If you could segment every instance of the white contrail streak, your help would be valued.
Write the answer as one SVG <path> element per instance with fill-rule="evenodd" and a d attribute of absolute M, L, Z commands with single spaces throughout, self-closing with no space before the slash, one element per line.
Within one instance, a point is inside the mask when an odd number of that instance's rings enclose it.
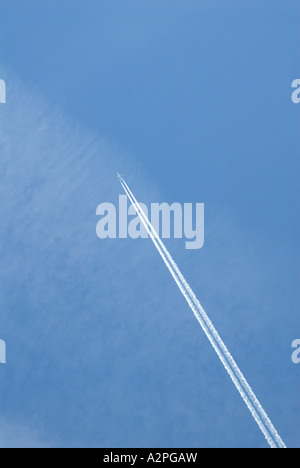
<path fill-rule="evenodd" d="M 287 448 L 264 410 L 258 400 L 250 386 L 220 337 L 217 331 L 208 317 L 194 293 L 188 284 L 171 256 L 148 219 L 137 201 L 123 178 L 118 175 L 121 184 L 124 190 L 135 209 L 141 221 L 171 274 L 209 340 L 248 408 L 268 442 L 271 448 Z"/>

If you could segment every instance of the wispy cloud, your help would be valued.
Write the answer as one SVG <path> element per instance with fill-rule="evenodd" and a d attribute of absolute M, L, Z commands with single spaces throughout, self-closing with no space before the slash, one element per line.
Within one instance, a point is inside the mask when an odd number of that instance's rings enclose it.
<path fill-rule="evenodd" d="M 50 445 L 41 440 L 38 434 L 28 426 L 21 424 L 13 423 L 2 418 L 0 418 L 0 448 L 46 448 L 50 447 Z"/>
<path fill-rule="evenodd" d="M 259 434 L 243 409 L 236 410 L 236 395 L 230 384 L 226 384 L 208 344 L 200 339 L 194 323 L 151 244 L 146 240 L 100 241 L 96 236 L 96 206 L 103 201 L 118 201 L 119 185 L 115 176 L 117 171 L 128 173 L 134 180 L 139 199 L 144 202 L 164 200 L 163 192 L 152 188 L 129 155 L 64 116 L 55 105 L 51 105 L 35 92 L 30 91 L 9 73 L 2 70 L 1 76 L 7 81 L 8 103 L 0 108 L 1 208 L 0 332 L 7 345 L 8 364 L 1 368 L 2 427 L 7 428 L 7 421 L 22 421 L 22 434 L 33 430 L 37 439 L 50 441 L 53 446 L 216 446 L 233 446 L 243 433 L 244 446 L 261 446 Z M 295 306 L 292 293 L 287 299 L 290 315 L 283 316 L 275 298 L 266 293 L 271 280 L 275 287 L 281 283 L 276 262 L 289 254 L 284 246 L 272 252 L 272 247 L 252 237 L 227 215 L 210 206 L 206 218 L 207 243 L 202 251 L 192 255 L 178 242 L 170 244 L 194 288 L 199 294 L 242 366 L 246 363 L 251 380 L 263 402 L 272 394 L 267 407 L 279 428 L 287 421 L 291 421 L 291 430 L 285 426 L 284 437 L 289 445 L 298 439 L 295 430 L 298 411 L 295 400 L 290 399 L 284 408 L 280 407 L 281 397 L 297 380 L 285 368 L 282 354 L 289 331 L 294 328 Z M 267 336 L 278 344 L 270 351 L 263 345 Z M 223 413 L 216 428 L 210 422 L 215 413 Z M 285 323 L 283 335 L 279 329 Z"/>

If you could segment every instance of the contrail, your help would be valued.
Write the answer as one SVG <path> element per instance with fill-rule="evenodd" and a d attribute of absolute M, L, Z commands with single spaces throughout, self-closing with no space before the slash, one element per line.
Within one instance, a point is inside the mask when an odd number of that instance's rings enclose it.
<path fill-rule="evenodd" d="M 271 421 L 259 402 L 253 391 L 230 353 L 189 285 L 186 281 L 176 264 L 134 196 L 123 178 L 118 174 L 120 182 L 124 190 L 135 209 L 141 221 L 179 288 L 209 340 L 248 408 L 263 434 L 271 447 L 272 448 L 286 448 L 285 444 L 277 432 Z"/>

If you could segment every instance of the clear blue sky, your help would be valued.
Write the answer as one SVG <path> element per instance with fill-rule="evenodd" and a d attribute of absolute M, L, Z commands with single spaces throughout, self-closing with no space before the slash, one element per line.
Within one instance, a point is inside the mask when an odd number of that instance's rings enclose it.
<path fill-rule="evenodd" d="M 0 338 L 7 342 L 8 364 L 0 367 L 0 445 L 110 447 L 265 447 L 264 441 L 149 240 L 98 240 L 95 234 L 96 208 L 100 202 L 115 201 L 121 192 L 115 173 L 121 171 L 140 201 L 205 202 L 205 247 L 199 251 L 185 251 L 183 242 L 168 241 L 168 247 L 252 385 L 287 445 L 300 447 L 299 367 L 291 363 L 291 342 L 299 337 L 299 107 L 291 102 L 291 82 L 299 77 L 299 2 L 290 0 L 216 1 L 71 0 L 20 1 L 1 0 L 0 75 L 7 83 L 7 104 L 0 106 L 1 202 Z"/>

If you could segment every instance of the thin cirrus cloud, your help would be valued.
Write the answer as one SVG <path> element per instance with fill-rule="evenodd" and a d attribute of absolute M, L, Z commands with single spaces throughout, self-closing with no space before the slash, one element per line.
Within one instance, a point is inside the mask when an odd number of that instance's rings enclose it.
<path fill-rule="evenodd" d="M 94 447 L 151 446 L 264 446 L 260 436 L 206 341 L 170 279 L 151 243 L 146 240 L 99 240 L 96 236 L 96 206 L 103 201 L 117 202 L 120 190 L 116 176 L 117 171 L 125 173 L 142 201 L 162 200 L 163 192 L 152 188 L 133 158 L 66 117 L 35 92 L 31 91 L 10 73 L 6 72 L 9 100 L 0 112 L 1 188 L 1 254 L 0 329 L 8 348 L 8 363 L 1 367 L 2 427 L 7 436 L 1 436 L 1 444 L 27 446 L 37 445 Z M 260 259 L 263 242 L 243 231 L 234 218 L 216 207 L 210 207 L 206 219 L 206 243 L 202 251 L 190 255 L 179 242 L 168 241 L 169 247 L 243 368 L 248 369 L 249 378 L 286 441 L 290 446 L 297 436 L 284 421 L 294 421 L 296 401 L 292 393 L 284 408 L 280 407 L 281 397 L 297 380 L 286 371 L 282 352 L 284 344 L 279 332 L 283 319 L 272 295 L 280 279 L 276 263 L 272 262 L 272 251 L 264 253 L 271 266 Z M 284 340 L 293 326 L 294 312 L 291 305 L 291 317 L 285 317 Z M 274 339 L 282 340 L 271 356 L 268 350 Z M 271 372 L 274 364 L 283 378 Z M 276 258 L 283 258 L 287 251 L 282 249 Z"/>
<path fill-rule="evenodd" d="M 41 440 L 40 440 L 38 435 L 29 427 L 25 425 L 16 423 L 8 422 L 4 419 L 0 417 L 0 448 L 47 448 L 51 447 Z"/>

